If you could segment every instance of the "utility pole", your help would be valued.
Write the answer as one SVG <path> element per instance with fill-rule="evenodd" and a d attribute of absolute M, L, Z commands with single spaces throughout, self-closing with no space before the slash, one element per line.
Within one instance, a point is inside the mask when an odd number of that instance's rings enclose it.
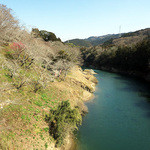
<path fill-rule="evenodd" d="M 119 39 L 121 36 L 121 24 L 119 27 Z"/>

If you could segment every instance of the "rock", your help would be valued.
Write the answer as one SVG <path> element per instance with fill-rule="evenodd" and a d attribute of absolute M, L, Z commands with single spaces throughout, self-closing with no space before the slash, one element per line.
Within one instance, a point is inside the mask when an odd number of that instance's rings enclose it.
<path fill-rule="evenodd" d="M 98 74 L 96 73 L 91 69 L 85 69 L 83 73 L 85 74 L 89 74 L 91 75 Z"/>

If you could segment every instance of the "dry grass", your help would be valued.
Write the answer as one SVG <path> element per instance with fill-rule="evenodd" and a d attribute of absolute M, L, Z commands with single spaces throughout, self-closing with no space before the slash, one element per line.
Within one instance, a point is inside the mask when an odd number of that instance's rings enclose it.
<path fill-rule="evenodd" d="M 19 149 L 17 150 L 26 149 L 35 149 L 39 148 L 44 149 L 47 147 L 53 147 L 54 150 L 54 144 L 55 142 L 51 136 L 49 136 L 48 127 L 47 123 L 45 121 L 45 115 L 48 114 L 50 109 L 56 108 L 59 103 L 63 100 L 69 100 L 73 108 L 75 106 L 80 106 L 81 111 L 87 111 L 86 107 L 84 106 L 83 101 L 93 95 L 85 89 L 82 85 L 83 84 L 90 87 L 93 82 L 89 80 L 88 75 L 85 75 L 80 68 L 76 67 L 72 68 L 65 80 L 61 82 L 55 80 L 55 82 L 50 82 L 49 75 L 48 71 L 39 66 L 35 62 L 31 68 L 27 70 L 23 68 L 18 66 L 18 70 L 16 72 L 19 76 L 23 74 L 24 78 L 26 78 L 26 82 L 24 86 L 20 89 L 16 89 L 13 84 L 14 80 L 12 77 L 12 79 L 6 75 L 8 70 L 2 67 L 3 61 L 1 61 L 0 78 L 1 78 L 0 82 L 1 104 L 2 108 L 0 110 L 1 111 L 0 116 L 0 145 L 1 149 Z M 46 81 L 47 86 L 41 90 L 35 93 L 33 89 L 32 81 L 38 79 L 40 83 Z M 5 60 L 8 68 L 10 59 L 9 61 L 4 57 L 3 53 L 0 53 L 1 60 Z"/>
<path fill-rule="evenodd" d="M 17 24 L 19 24 L 18 20 L 13 17 L 12 10 L 3 5 L 0 5 L 0 33 L 1 31 L 0 40 L 0 108 L 0 149 L 4 150 L 11 149 L 21 150 L 26 149 L 45 149 L 49 146 L 49 149 L 54 149 L 54 144 L 55 142 L 51 136 L 49 136 L 48 126 L 45 120 L 45 116 L 49 111 L 51 109 L 56 108 L 59 103 L 64 100 L 70 100 L 72 107 L 79 105 L 81 109 L 81 112 L 84 108 L 83 99 L 84 99 L 92 95 L 90 92 L 94 90 L 92 86 L 92 81 L 76 67 L 74 67 L 64 81 L 59 82 L 59 79 L 54 79 L 52 83 L 53 78 L 50 72 L 42 67 L 43 60 L 46 60 L 49 64 L 52 60 L 51 57 L 57 57 L 57 53 L 62 50 L 66 52 L 69 57 L 70 57 L 71 61 L 66 63 L 67 70 L 74 65 L 79 63 L 80 53 L 78 48 L 70 46 L 65 45 L 60 42 L 45 42 L 40 39 L 33 39 L 29 33 L 24 29 Z M 21 51 L 17 57 L 7 57 L 12 55 L 6 55 L 7 49 L 11 50 L 10 45 L 14 42 L 20 42 L 24 44 L 25 48 Z M 30 61 L 32 59 L 35 61 L 28 67 L 20 64 L 21 60 L 25 61 L 28 56 Z M 54 64 L 54 68 L 57 69 L 64 65 L 63 61 L 60 63 Z M 90 90 L 86 92 L 87 88 Z M 39 88 L 36 90 L 34 89 Z"/>
<path fill-rule="evenodd" d="M 68 93 L 68 89 L 66 89 L 66 86 L 61 82 L 55 82 L 48 88 L 53 88 L 51 89 L 51 93 L 49 96 L 50 90 L 48 90 L 47 95 L 47 97 L 51 97 L 50 101 L 49 101 L 45 103 L 45 100 L 41 100 L 41 95 L 32 93 L 28 94 L 28 96 L 23 96 L 27 94 L 27 93 L 17 93 L 17 94 L 22 100 L 17 103 L 18 104 L 13 104 L 5 105 L 1 112 L 0 118 L 1 122 L 0 131 L 1 143 L 2 149 L 8 148 L 12 149 L 14 146 L 14 148 L 19 150 L 24 149 L 34 149 L 38 148 L 44 149 L 45 143 L 49 146 L 53 147 L 54 141 L 49 135 L 48 130 L 48 126 L 45 121 L 44 118 L 46 113 L 48 113 L 50 108 L 56 107 L 59 102 L 60 101 L 69 99 L 70 101 L 73 105 L 77 105 L 76 103 L 83 105 L 82 101 L 79 98 L 78 91 L 74 91 L 77 87 L 70 88 L 70 93 Z M 26 97 L 31 99 L 29 101 L 25 101 Z M 62 85 L 64 85 L 65 91 L 63 88 L 61 91 Z M 74 103 L 71 102 L 74 101 Z"/>
<path fill-rule="evenodd" d="M 113 40 L 113 43 L 117 46 L 127 46 L 131 45 L 131 46 L 136 44 L 141 41 L 148 36 L 144 35 L 146 36 L 142 35 L 140 36 L 135 36 L 127 37 L 123 37 L 116 39 Z"/>

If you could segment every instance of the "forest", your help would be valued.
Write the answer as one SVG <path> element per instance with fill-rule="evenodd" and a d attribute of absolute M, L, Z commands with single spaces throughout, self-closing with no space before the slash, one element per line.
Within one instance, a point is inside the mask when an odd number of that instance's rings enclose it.
<path fill-rule="evenodd" d="M 129 40 L 133 34 L 138 33 L 136 32 L 132 34 L 127 34 L 118 39 L 111 39 L 105 42 L 101 45 L 93 47 L 87 47 L 89 48 L 83 47 L 81 48 L 82 56 L 84 61 L 84 65 L 87 66 L 91 66 L 95 67 L 99 69 L 102 69 L 110 71 L 117 70 L 119 70 L 115 72 L 123 72 L 128 74 L 133 73 L 133 74 L 138 72 L 144 74 L 149 75 L 150 69 L 150 39 L 148 33 L 146 37 L 142 38 L 141 37 L 141 33 L 136 41 L 137 37 L 132 36 L 132 40 L 134 40 L 134 42 L 133 42 Z"/>

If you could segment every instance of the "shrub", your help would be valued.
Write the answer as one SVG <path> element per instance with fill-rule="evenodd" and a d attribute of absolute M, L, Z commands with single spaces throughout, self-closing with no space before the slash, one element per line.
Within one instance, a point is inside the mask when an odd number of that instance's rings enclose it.
<path fill-rule="evenodd" d="M 33 90 L 35 93 L 39 91 L 43 88 L 42 84 L 38 81 L 40 80 L 35 80 L 33 81 L 32 82 Z"/>
<path fill-rule="evenodd" d="M 78 109 L 78 108 L 71 109 L 70 103 L 67 101 L 62 101 L 58 108 L 54 110 L 50 110 L 49 118 L 48 116 L 46 119 L 49 123 L 49 131 L 52 136 L 53 136 L 56 141 L 56 147 L 58 147 L 62 145 L 63 143 L 63 141 L 67 134 L 75 130 L 76 129 L 78 129 L 78 125 L 80 125 L 82 121 L 82 118 L 80 113 Z"/>
<path fill-rule="evenodd" d="M 23 43 L 19 42 L 14 42 L 12 43 L 7 46 L 6 45 L 4 50 L 6 58 L 13 60 L 16 60 L 17 63 L 22 67 L 22 66 L 26 68 L 29 68 L 32 64 L 34 59 L 30 58 L 29 54 L 26 52 L 26 47 Z"/>
<path fill-rule="evenodd" d="M 36 38 L 39 38 L 40 36 L 40 32 L 38 28 L 32 28 L 31 35 Z"/>

